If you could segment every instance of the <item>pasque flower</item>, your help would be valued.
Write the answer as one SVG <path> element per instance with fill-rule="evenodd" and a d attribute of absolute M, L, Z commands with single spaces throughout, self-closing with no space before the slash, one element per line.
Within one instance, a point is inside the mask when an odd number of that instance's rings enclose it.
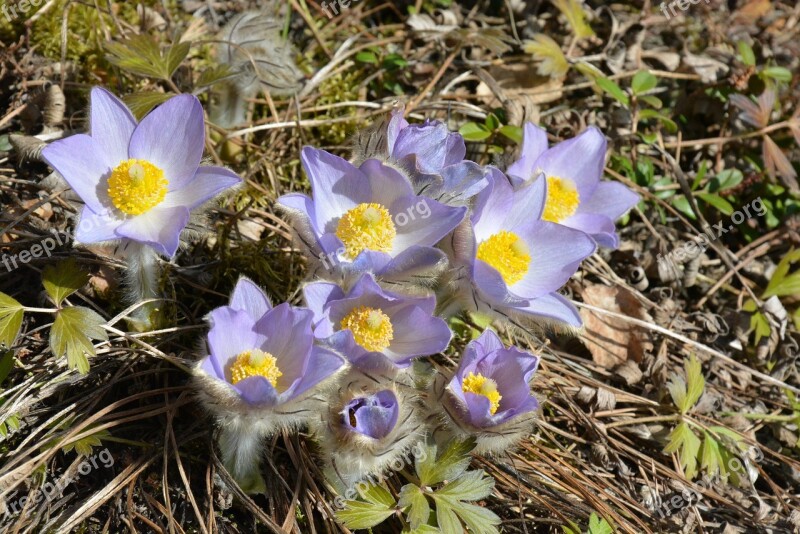
<path fill-rule="evenodd" d="M 313 333 L 351 361 L 354 365 L 367 369 L 393 369 L 407 367 L 413 358 L 435 354 L 442 351 L 448 346 L 452 334 L 445 321 L 433 315 L 436 303 L 434 297 L 408 297 L 382 290 L 371 274 L 363 274 L 346 294 L 338 285 L 325 282 L 309 283 L 304 288 L 304 294 L 307 305 L 314 313 L 315 329 Z"/>
<path fill-rule="evenodd" d="M 189 94 L 172 97 L 143 118 L 138 124 L 126 106 L 109 92 L 99 87 L 91 90 L 90 134 L 79 134 L 51 143 L 42 151 L 42 156 L 66 181 L 82 200 L 84 204 L 76 231 L 76 239 L 84 244 L 118 240 L 131 240 L 151 247 L 160 254 L 169 257 L 174 256 L 179 244 L 179 236 L 189 221 L 190 212 L 225 190 L 240 183 L 242 179 L 225 168 L 200 166 L 205 140 L 203 110 L 197 98 Z"/>
<path fill-rule="evenodd" d="M 400 409 L 396 395 L 390 390 L 383 390 L 374 394 L 355 398 L 348 402 L 341 413 L 342 419 L 342 424 L 360 434 L 373 439 L 381 439 L 387 436 L 396 426 Z"/>
<path fill-rule="evenodd" d="M 544 210 L 548 183 L 544 180 L 534 180 L 514 189 L 505 175 L 497 169 L 490 168 L 490 186 L 479 194 L 470 224 L 462 224 L 455 234 L 451 251 L 460 273 L 457 284 L 458 302 L 481 311 L 505 316 L 522 315 L 546 321 L 560 321 L 572 326 L 581 326 L 580 317 L 572 305 L 557 292 L 576 271 L 581 261 L 593 253 L 595 249 L 594 241 L 583 232 L 540 219 Z"/>
<path fill-rule="evenodd" d="M 537 179 L 547 180 L 547 200 L 542 216 L 544 220 L 556 223 L 585 232 L 593 237 L 599 245 L 616 249 L 619 243 L 613 222 L 638 203 L 640 197 L 621 183 L 601 181 L 603 173 L 607 142 L 600 130 L 595 127 L 590 127 L 576 137 L 557 144 L 549 149 L 545 130 L 527 122 L 524 127 L 523 147 L 520 159 L 508 167 L 507 173 L 515 185 Z"/>
<path fill-rule="evenodd" d="M 477 438 L 478 450 L 484 452 L 501 452 L 521 437 L 529 427 L 539 405 L 537 400 L 531 393 L 529 384 L 539 364 L 539 357 L 514 347 L 506 348 L 495 332 L 487 329 L 479 338 L 469 343 L 465 349 L 458 368 L 449 382 L 439 381 L 438 389 L 445 388 L 444 394 L 434 396 L 444 399 L 446 425 L 452 433 L 460 436 L 473 435 Z"/>
<path fill-rule="evenodd" d="M 463 137 L 459 133 L 450 132 L 446 125 L 439 121 L 427 120 L 421 124 L 410 124 L 405 120 L 403 106 L 393 111 L 389 120 L 378 128 L 376 132 L 367 132 L 356 137 L 356 155 L 362 159 L 373 158 L 384 160 L 405 170 L 417 194 L 423 195 L 449 205 L 462 205 L 488 185 L 485 169 L 474 162 L 465 159 L 466 147 Z"/>
<path fill-rule="evenodd" d="M 322 263 L 322 269 L 317 268 L 317 273 L 329 279 L 334 274 L 356 274 L 371 272 L 382 278 L 390 278 L 443 268 L 445 256 L 433 247 L 464 218 L 466 208 L 448 206 L 414 193 L 407 178 L 394 168 L 374 159 L 367 160 L 358 167 L 332 154 L 306 146 L 302 152 L 301 159 L 312 188 L 312 198 L 299 194 L 283 195 L 278 202 L 292 215 L 295 228 L 311 256 Z"/>
<path fill-rule="evenodd" d="M 209 354 L 197 365 L 195 375 L 197 388 L 205 406 L 215 415 L 222 428 L 220 443 L 224 463 L 239 484 L 249 492 L 262 492 L 265 484 L 259 472 L 261 441 L 264 437 L 281 428 L 293 428 L 310 420 L 322 404 L 312 397 L 313 390 L 344 366 L 343 358 L 326 348 L 315 345 L 312 324 L 312 311 L 283 303 L 273 308 L 267 296 L 252 282 L 243 278 L 238 282 L 228 305 L 216 309 L 210 313 L 211 328 L 208 335 Z"/>

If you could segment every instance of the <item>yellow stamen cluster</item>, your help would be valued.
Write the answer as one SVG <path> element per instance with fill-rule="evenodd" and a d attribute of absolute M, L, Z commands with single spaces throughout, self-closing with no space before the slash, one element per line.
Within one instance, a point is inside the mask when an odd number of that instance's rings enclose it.
<path fill-rule="evenodd" d="M 477 258 L 487 263 L 498 271 L 507 285 L 510 286 L 521 280 L 528 272 L 531 260 L 528 248 L 522 239 L 513 232 L 500 231 L 479 244 L 477 252 Z"/>
<path fill-rule="evenodd" d="M 471 372 L 463 379 L 462 386 L 463 392 L 467 392 L 485 396 L 490 402 L 490 412 L 493 416 L 498 410 L 502 397 L 497 389 L 497 384 L 494 380 L 484 377 L 481 373 L 475 374 Z"/>
<path fill-rule="evenodd" d="M 165 178 L 162 169 L 145 160 L 130 159 L 121 163 L 112 171 L 108 181 L 108 194 L 115 207 L 129 215 L 139 215 L 148 211 L 162 202 L 166 195 L 169 181 Z"/>
<path fill-rule="evenodd" d="M 389 346 L 393 338 L 393 327 L 390 319 L 382 310 L 363 306 L 354 309 L 346 316 L 342 320 L 340 325 L 342 329 L 349 329 L 353 334 L 356 343 L 368 351 L 381 352 Z"/>
<path fill-rule="evenodd" d="M 336 230 L 336 236 L 343 242 L 348 258 L 353 259 L 364 250 L 387 252 L 391 251 L 396 234 L 396 228 L 389 212 L 385 207 L 377 203 L 363 203 L 350 210 L 341 217 Z"/>
<path fill-rule="evenodd" d="M 230 370 L 231 374 L 231 383 L 235 384 L 246 378 L 254 376 L 261 376 L 267 379 L 273 387 L 277 387 L 277 381 L 283 374 L 278 368 L 276 358 L 270 354 L 258 349 L 253 349 L 241 353 L 237 357 Z"/>
<path fill-rule="evenodd" d="M 575 185 L 571 180 L 552 176 L 547 177 L 547 197 L 542 219 L 550 222 L 559 223 L 574 214 L 578 207 L 580 202 L 579 194 Z"/>

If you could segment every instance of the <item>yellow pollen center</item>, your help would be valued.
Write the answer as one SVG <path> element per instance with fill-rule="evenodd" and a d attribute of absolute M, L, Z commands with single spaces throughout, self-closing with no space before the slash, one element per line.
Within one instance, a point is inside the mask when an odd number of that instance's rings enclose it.
<path fill-rule="evenodd" d="M 112 172 L 108 180 L 108 193 L 114 206 L 124 213 L 131 215 L 139 215 L 148 211 L 162 202 L 167 194 L 168 181 L 165 177 L 162 169 L 145 160 L 129 159 L 119 164 Z"/>
<path fill-rule="evenodd" d="M 471 372 L 463 379 L 462 386 L 462 391 L 481 395 L 487 398 L 490 402 L 490 412 L 493 416 L 497 411 L 502 397 L 497 389 L 497 383 L 493 380 L 485 377 L 481 374 L 475 374 Z"/>
<path fill-rule="evenodd" d="M 477 258 L 487 263 L 498 271 L 507 285 L 510 286 L 521 280 L 529 270 L 531 259 L 527 246 L 514 232 L 500 231 L 479 244 L 477 254 Z"/>
<path fill-rule="evenodd" d="M 580 202 L 579 194 L 575 185 L 571 180 L 552 176 L 547 177 L 547 196 L 542 219 L 550 222 L 559 223 L 574 214 L 578 207 Z"/>
<path fill-rule="evenodd" d="M 350 330 L 353 334 L 356 343 L 368 351 L 381 352 L 389 346 L 393 338 L 393 327 L 390 319 L 382 310 L 368 307 L 362 306 L 353 310 L 341 320 L 341 328 Z"/>
<path fill-rule="evenodd" d="M 253 349 L 241 353 L 237 357 L 231 367 L 231 383 L 235 384 L 246 378 L 254 376 L 261 376 L 267 379 L 273 387 L 277 387 L 277 381 L 283 374 L 278 368 L 276 358 L 270 354 L 258 349 Z"/>
<path fill-rule="evenodd" d="M 336 236 L 343 242 L 348 258 L 353 259 L 364 250 L 370 250 L 384 252 L 389 252 L 392 248 L 396 233 L 396 228 L 387 209 L 379 203 L 363 203 L 350 210 L 341 217 L 336 230 Z"/>

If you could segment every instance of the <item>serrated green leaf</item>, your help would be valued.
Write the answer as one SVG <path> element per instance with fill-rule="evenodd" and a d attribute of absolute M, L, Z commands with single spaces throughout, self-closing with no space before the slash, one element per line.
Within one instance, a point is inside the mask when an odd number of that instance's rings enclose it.
<path fill-rule="evenodd" d="M 705 380 L 702 374 L 702 368 L 701 364 L 694 354 L 691 354 L 689 359 L 684 362 L 687 384 L 687 392 L 685 402 L 685 408 L 681 413 L 686 413 L 698 402 L 704 391 L 705 385 Z"/>
<path fill-rule="evenodd" d="M 631 88 L 634 94 L 641 94 L 651 90 L 656 87 L 658 80 L 654 75 L 646 71 L 639 71 L 634 76 L 631 83 Z"/>
<path fill-rule="evenodd" d="M 467 501 L 474 501 L 482 499 L 490 495 L 495 484 L 494 479 L 488 476 L 482 471 L 470 471 L 463 474 L 434 493 L 436 496 L 445 497 L 456 500 Z"/>
<path fill-rule="evenodd" d="M 189 51 L 191 44 L 187 42 L 173 44 L 164 51 L 161 50 L 159 43 L 147 35 L 137 35 L 119 42 L 106 43 L 105 48 L 108 53 L 107 58 L 111 63 L 131 73 L 141 76 L 155 78 L 163 80 L 169 80 L 174 72 L 185 58 Z"/>
<path fill-rule="evenodd" d="M 153 92 L 144 92 L 140 93 L 136 93 L 124 96 L 123 100 L 137 119 L 141 119 L 156 106 L 164 102 L 175 95 L 170 92 L 165 93 Z"/>
<path fill-rule="evenodd" d="M 361 486 L 357 486 L 359 494 L 364 500 L 373 504 L 386 506 L 390 508 L 395 506 L 396 502 L 394 498 L 388 490 L 379 485 L 371 484 L 364 490 Z"/>
<path fill-rule="evenodd" d="M 688 479 L 692 479 L 697 472 L 697 459 L 701 443 L 699 438 L 695 434 L 686 422 L 682 421 L 673 429 L 668 438 L 668 442 L 664 450 L 665 453 L 673 453 L 677 452 L 680 462 L 684 469 L 685 474 Z"/>
<path fill-rule="evenodd" d="M 605 518 L 599 517 L 594 511 L 590 516 L 589 523 L 588 534 L 613 534 L 613 528 L 608 522 Z"/>
<path fill-rule="evenodd" d="M 630 102 L 629 98 L 616 82 L 608 78 L 601 77 L 596 80 L 597 85 L 604 91 L 621 103 L 623 106 L 628 107 Z"/>
<path fill-rule="evenodd" d="M 73 450 L 78 454 L 88 458 L 91 455 L 94 447 L 102 447 L 102 440 L 111 437 L 109 430 L 101 430 L 78 440 L 68 443 L 61 448 L 62 452 L 67 453 Z"/>
<path fill-rule="evenodd" d="M 371 528 L 381 523 L 394 514 L 394 510 L 381 505 L 367 502 L 350 500 L 345 502 L 346 508 L 336 512 L 337 519 L 350 529 L 364 529 Z"/>
<path fill-rule="evenodd" d="M 453 480 L 459 477 L 468 467 L 471 460 L 470 452 L 475 448 L 475 438 L 471 438 L 464 440 L 452 440 L 444 451 L 437 457 L 436 446 L 430 447 L 424 461 L 418 461 L 415 466 L 416 472 L 422 486 L 432 486 L 440 483 L 445 480 Z"/>
<path fill-rule="evenodd" d="M 576 37 L 580 39 L 590 37 L 595 34 L 593 30 L 586 20 L 586 13 L 580 0 L 553 0 L 554 4 L 566 18 L 570 26 Z"/>
<path fill-rule="evenodd" d="M 206 87 L 212 85 L 229 78 L 235 75 L 230 66 L 226 64 L 218 64 L 204 70 L 200 75 L 195 85 L 198 87 Z"/>
<path fill-rule="evenodd" d="M 426 524 L 424 524 L 413 530 L 407 530 L 403 531 L 403 534 L 442 534 L 442 531 L 436 527 Z"/>
<path fill-rule="evenodd" d="M 485 125 L 473 122 L 468 122 L 459 129 L 459 132 L 466 141 L 482 141 L 491 136 L 491 131 L 488 130 Z"/>
<path fill-rule="evenodd" d="M 410 526 L 413 531 L 418 531 L 424 524 L 428 522 L 430 515 L 430 505 L 427 498 L 420 488 L 413 484 L 407 484 L 401 488 L 399 495 L 398 507 L 402 509 L 408 508 L 406 516 Z"/>
<path fill-rule="evenodd" d="M 755 344 L 758 344 L 762 338 L 769 337 L 771 329 L 769 321 L 765 315 L 760 312 L 755 312 L 750 319 L 750 326 L 754 333 L 755 337 Z"/>
<path fill-rule="evenodd" d="M 684 407 L 686 404 L 686 396 L 687 390 L 686 383 L 683 377 L 676 374 L 671 377 L 671 378 L 667 385 L 668 390 L 672 399 L 674 405 L 684 414 Z"/>
<path fill-rule="evenodd" d="M 743 41 L 739 41 L 737 45 L 739 56 L 744 64 L 748 66 L 756 66 L 756 61 L 755 55 L 749 44 Z"/>
<path fill-rule="evenodd" d="M 720 449 L 719 444 L 709 433 L 704 431 L 703 444 L 700 453 L 700 468 L 706 471 L 709 476 L 713 476 L 720 471 L 721 466 L 724 470 L 724 466 L 722 463 L 722 458 L 720 454 Z M 725 475 L 724 471 L 722 474 Z"/>
<path fill-rule="evenodd" d="M 102 327 L 106 321 L 94 311 L 83 307 L 68 307 L 58 312 L 50 333 L 50 347 L 57 359 L 66 355 L 70 369 L 77 369 L 79 373 L 84 374 L 88 372 L 89 368 L 88 356 L 94 356 L 96 352 L 91 339 L 100 340 L 108 340 L 107 333 Z"/>
<path fill-rule="evenodd" d="M 82 288 L 88 282 L 88 276 L 86 272 L 79 268 L 74 259 L 71 258 L 55 265 L 48 265 L 43 271 L 42 275 L 44 288 L 54 302 L 56 306 L 61 306 L 64 299 Z"/>
<path fill-rule="evenodd" d="M 20 331 L 25 308 L 17 301 L 11 297 L 5 294 L 0 292 L 0 347 L 12 347 Z"/>
<path fill-rule="evenodd" d="M 436 502 L 436 517 L 438 526 L 443 534 L 463 534 L 463 528 L 457 516 L 450 505 L 444 500 Z"/>
<path fill-rule="evenodd" d="M 489 509 L 476 505 L 462 502 L 458 502 L 452 509 L 473 534 L 498 534 L 499 530 L 495 527 L 501 523 L 500 518 Z"/>
<path fill-rule="evenodd" d="M 189 53 L 191 46 L 191 42 L 178 42 L 172 44 L 167 50 L 165 56 L 166 70 L 165 75 L 166 73 L 165 79 L 169 79 L 180 66 L 180 65 Z"/>

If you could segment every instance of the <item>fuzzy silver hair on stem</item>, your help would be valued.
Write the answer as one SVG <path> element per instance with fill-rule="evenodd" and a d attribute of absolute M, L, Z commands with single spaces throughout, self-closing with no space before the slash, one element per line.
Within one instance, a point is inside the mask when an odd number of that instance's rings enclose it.
<path fill-rule="evenodd" d="M 378 475 L 384 472 L 424 437 L 424 429 L 415 414 L 418 409 L 416 393 L 412 388 L 398 381 L 375 375 L 367 375 L 352 369 L 340 382 L 341 386 L 331 394 L 328 400 L 329 408 L 320 417 L 312 431 L 320 441 L 326 459 L 325 474 L 337 492 L 342 493 L 370 475 Z"/>
<path fill-rule="evenodd" d="M 295 62 L 296 49 L 282 37 L 283 23 L 277 16 L 266 11 L 248 11 L 235 16 L 222 30 L 219 39 L 224 42 L 219 46 L 218 57 L 220 64 L 229 66 L 233 75 L 215 87 L 216 104 L 210 108 L 210 119 L 222 128 L 245 123 L 248 101 L 255 98 L 262 90 L 278 96 L 294 94 L 302 87 L 303 76 Z"/>

